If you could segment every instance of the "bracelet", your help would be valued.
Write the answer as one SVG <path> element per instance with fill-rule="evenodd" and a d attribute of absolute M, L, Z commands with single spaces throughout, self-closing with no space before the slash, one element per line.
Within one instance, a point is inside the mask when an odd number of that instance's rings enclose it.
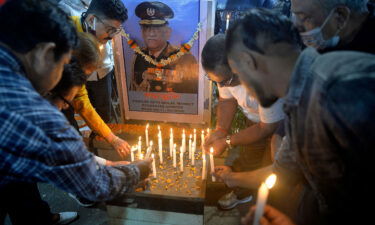
<path fill-rule="evenodd" d="M 233 147 L 231 144 L 231 137 L 229 134 L 226 138 L 226 142 L 229 149 L 232 149 Z"/>
<path fill-rule="evenodd" d="M 226 136 L 228 133 L 228 131 L 226 129 L 219 127 L 218 128 L 217 126 L 216 131 L 220 131 L 224 133 Z"/>

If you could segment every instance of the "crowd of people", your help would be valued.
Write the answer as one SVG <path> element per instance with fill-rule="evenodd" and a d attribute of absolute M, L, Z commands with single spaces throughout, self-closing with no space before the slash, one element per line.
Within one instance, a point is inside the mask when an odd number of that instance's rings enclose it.
<path fill-rule="evenodd" d="M 220 96 L 216 114 L 217 118 L 216 128 L 205 138 L 204 149 L 215 148 L 215 155 L 239 149 L 238 159 L 215 168 L 214 176 L 232 189 L 218 200 L 218 206 L 226 211 L 240 204 L 254 201 L 255 191 L 270 173 L 276 173 L 278 180 L 260 221 L 261 225 L 324 224 L 368 224 L 371 219 L 372 188 L 371 179 L 375 172 L 372 166 L 375 121 L 371 119 L 375 113 L 375 11 L 374 4 L 366 0 L 290 0 L 290 16 L 275 9 L 255 8 L 249 10 L 244 17 L 236 21 L 225 34 L 218 34 L 209 39 L 202 50 L 201 62 L 207 78 L 217 84 Z M 130 148 L 128 143 L 115 135 L 106 124 L 108 107 L 101 107 L 101 101 L 109 96 L 108 86 L 113 69 L 112 48 L 109 41 L 122 30 L 122 24 L 129 18 L 123 0 L 64 0 L 57 4 L 52 1 L 26 0 L 2 0 L 0 6 L 0 224 L 8 213 L 12 224 L 65 224 L 77 219 L 77 212 L 52 213 L 47 203 L 42 200 L 37 186 L 38 182 L 50 183 L 69 193 L 83 205 L 88 206 L 95 202 L 111 200 L 133 190 L 149 176 L 151 159 L 130 163 L 126 161 L 113 162 L 96 156 L 86 149 L 73 113 L 79 113 L 91 129 L 106 140 L 125 159 L 129 154 Z M 247 128 L 231 134 L 232 123 L 238 107 L 246 117 Z M 253 224 L 254 212 L 253 206 L 242 220 L 242 224 Z"/>

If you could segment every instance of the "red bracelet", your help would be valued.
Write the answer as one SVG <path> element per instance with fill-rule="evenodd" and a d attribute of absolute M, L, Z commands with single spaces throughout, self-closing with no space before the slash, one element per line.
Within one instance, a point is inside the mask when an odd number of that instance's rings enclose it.
<path fill-rule="evenodd" d="M 216 131 L 220 131 L 224 133 L 226 136 L 228 133 L 228 131 L 227 130 L 220 127 L 218 127 L 217 126 Z"/>

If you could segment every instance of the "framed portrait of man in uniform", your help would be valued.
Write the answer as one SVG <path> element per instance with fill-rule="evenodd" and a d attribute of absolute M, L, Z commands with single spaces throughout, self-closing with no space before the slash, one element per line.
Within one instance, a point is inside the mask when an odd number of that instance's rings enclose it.
<path fill-rule="evenodd" d="M 167 0 L 155 1 L 133 0 L 135 1 L 123 1 L 128 10 L 129 19 L 123 25 L 124 31 L 121 35 L 117 35 L 114 40 L 114 55 L 116 76 L 124 119 L 149 120 L 169 122 L 194 123 L 203 123 L 209 121 L 210 97 L 210 84 L 205 78 L 200 61 L 200 53 L 207 39 L 213 35 L 213 24 L 215 12 L 215 1 L 201 0 Z"/>

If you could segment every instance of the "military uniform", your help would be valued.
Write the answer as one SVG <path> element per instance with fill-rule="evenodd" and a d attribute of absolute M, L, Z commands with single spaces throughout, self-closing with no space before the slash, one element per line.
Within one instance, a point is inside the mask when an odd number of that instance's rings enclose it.
<path fill-rule="evenodd" d="M 131 90 L 135 91 L 158 92 L 196 93 L 198 92 L 198 73 L 199 69 L 197 61 L 191 53 L 186 53 L 177 60 L 163 67 L 158 67 L 151 63 L 146 61 L 142 55 L 135 53 Z M 141 19 L 139 23 L 142 26 L 154 26 L 158 27 L 168 25 L 167 19 L 173 18 L 174 14 L 171 8 L 165 4 L 160 2 L 143 2 L 136 7 L 135 11 L 137 16 Z M 158 57 L 151 56 L 154 60 L 159 61 L 166 59 L 175 54 L 179 51 L 179 48 L 168 43 Z M 142 49 L 144 54 L 149 55 L 149 51 L 146 47 Z"/>

